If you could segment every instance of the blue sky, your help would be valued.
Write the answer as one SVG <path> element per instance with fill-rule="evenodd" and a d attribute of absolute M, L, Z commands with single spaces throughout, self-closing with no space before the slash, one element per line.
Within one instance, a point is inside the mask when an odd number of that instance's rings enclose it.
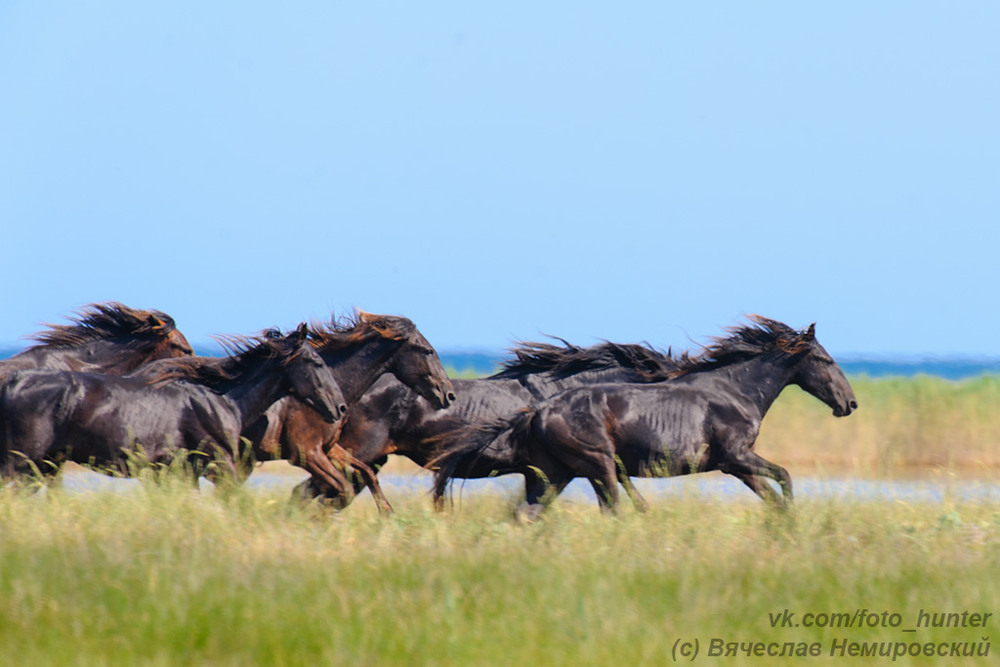
<path fill-rule="evenodd" d="M 801 328 L 816 320 L 819 339 L 835 354 L 1000 356 L 997 261 L 1000 238 L 1000 4 L 985 2 L 773 3 L 460 3 L 58 2 L 0 1 L 0 166 L 0 343 L 13 343 L 91 302 L 111 300 L 170 312 L 193 343 L 361 309 L 410 316 L 438 349 L 496 349 L 551 333 L 583 345 L 605 339 L 686 348 L 757 312 Z"/>

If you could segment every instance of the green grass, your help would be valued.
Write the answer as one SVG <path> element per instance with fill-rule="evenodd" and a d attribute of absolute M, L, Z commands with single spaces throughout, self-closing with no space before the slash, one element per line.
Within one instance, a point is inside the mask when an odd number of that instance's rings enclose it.
<path fill-rule="evenodd" d="M 656 504 L 650 514 L 604 517 L 588 503 L 559 502 L 538 524 L 520 525 L 511 521 L 512 498 L 467 497 L 456 511 L 436 516 L 423 495 L 395 498 L 398 515 L 381 520 L 370 504 L 359 503 L 337 517 L 288 505 L 286 493 L 239 492 L 221 497 L 171 482 L 144 485 L 129 492 L 53 493 L 40 497 L 0 491 L 0 640 L 5 664 L 60 665 L 149 664 L 406 664 L 549 665 L 666 664 L 676 640 L 699 640 L 703 657 L 711 640 L 820 643 L 825 657 L 833 640 L 973 642 L 992 635 L 998 618 L 985 628 L 924 629 L 909 635 L 896 628 L 773 628 L 768 614 L 855 612 L 858 608 L 901 614 L 904 628 L 913 627 L 919 610 L 994 612 L 1000 595 L 1000 507 L 988 504 L 802 501 L 790 518 L 773 512 L 754 500 L 720 502 L 686 499 Z M 726 663 L 760 662 L 744 655 Z"/>
<path fill-rule="evenodd" d="M 339 516 L 288 504 L 288 490 L 199 494 L 169 475 L 160 485 L 149 481 L 125 491 L 28 494 L 0 488 L 0 649 L 4 665 L 334 664 L 543 665 L 665 664 L 676 642 L 698 640 L 703 662 L 712 640 L 820 646 L 826 663 L 833 642 L 973 643 L 982 650 L 1000 621 L 996 616 L 983 628 L 914 628 L 919 611 L 1000 613 L 1000 504 L 984 502 L 798 500 L 790 518 L 768 509 L 751 494 L 716 501 L 699 494 L 655 501 L 651 513 L 637 516 L 626 501 L 620 518 L 602 517 L 593 503 L 559 499 L 541 522 L 521 526 L 510 519 L 515 498 L 469 495 L 454 512 L 436 515 L 426 495 L 393 496 L 396 516 L 383 520 L 365 496 Z M 947 469 L 956 485 L 964 475 L 995 474 L 1000 457 L 1000 377 L 960 381 L 851 378 L 861 407 L 851 418 L 834 419 L 826 407 L 794 387 L 783 393 L 765 420 L 758 451 L 798 476 L 831 472 L 881 476 Z M 804 614 L 872 612 L 899 614 L 900 627 L 772 627 L 771 618 L 788 609 L 800 623 Z M 716 659 L 729 665 L 774 661 L 741 653 Z M 931 658 L 902 657 L 896 663 L 931 663 Z M 802 656 L 777 661 L 801 665 Z"/>

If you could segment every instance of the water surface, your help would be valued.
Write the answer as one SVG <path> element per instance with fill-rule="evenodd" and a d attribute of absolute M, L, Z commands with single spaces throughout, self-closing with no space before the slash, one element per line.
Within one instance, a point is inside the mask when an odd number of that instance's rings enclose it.
<path fill-rule="evenodd" d="M 793 477 L 796 498 L 865 501 L 943 502 L 948 501 L 977 501 L 1000 502 L 1000 482 L 988 479 L 940 475 L 932 478 L 912 479 L 863 479 L 855 477 Z M 737 479 L 717 472 L 682 477 L 634 480 L 636 488 L 652 503 L 683 498 L 755 503 L 759 502 L 754 494 Z M 455 499 L 470 498 L 489 494 L 518 499 L 523 495 L 523 479 L 518 475 L 508 475 L 503 477 L 477 480 L 457 480 L 452 489 Z M 309 476 L 304 471 L 284 465 L 268 464 L 252 474 L 245 486 L 253 492 L 290 493 L 293 487 Z M 135 480 L 115 478 L 75 467 L 63 476 L 63 487 L 67 492 L 78 493 L 99 491 L 128 492 L 139 483 Z M 389 500 L 405 495 L 420 494 L 429 497 L 433 477 L 427 473 L 383 473 L 378 477 Z M 578 479 L 571 483 L 560 497 L 560 501 L 579 502 L 597 502 L 593 490 L 586 481 Z M 203 480 L 203 490 L 211 490 L 212 485 Z"/>

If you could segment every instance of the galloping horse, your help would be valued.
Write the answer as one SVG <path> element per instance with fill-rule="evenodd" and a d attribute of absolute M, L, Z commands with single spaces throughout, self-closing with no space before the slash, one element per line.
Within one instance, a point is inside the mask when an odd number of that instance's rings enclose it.
<path fill-rule="evenodd" d="M 0 360 L 0 377 L 15 370 L 37 369 L 79 371 L 123 375 L 152 360 L 188 356 L 192 355 L 192 348 L 171 317 L 157 310 L 136 310 L 115 302 L 92 304 L 80 312 L 77 320 L 71 325 L 48 325 L 49 329 L 33 336 L 37 344 L 5 360 Z"/>
<path fill-rule="evenodd" d="M 346 399 L 349 415 L 352 408 L 380 376 L 392 375 L 404 394 L 418 396 L 434 411 L 446 408 L 455 401 L 454 388 L 435 350 L 409 319 L 400 316 L 378 315 L 359 312 L 353 320 L 310 328 L 310 342 L 331 370 Z M 276 403 L 252 426 L 247 435 L 254 444 L 254 454 L 259 459 L 283 458 L 309 471 L 315 488 L 331 489 L 331 496 L 351 499 L 354 487 L 343 471 L 349 466 L 356 469 L 372 493 L 381 512 L 393 511 L 381 490 L 373 469 L 337 445 L 341 424 L 331 425 L 318 418 L 314 411 L 303 409 L 299 402 L 290 397 Z"/>
<path fill-rule="evenodd" d="M 500 471 L 529 465 L 540 472 L 526 480 L 526 501 L 518 509 L 519 517 L 535 518 L 574 477 L 586 477 L 595 488 L 602 508 L 615 509 L 618 499 L 617 481 L 629 488 L 628 476 L 671 476 L 717 470 L 736 476 L 763 499 L 784 506 L 792 500 L 792 480 L 785 469 L 760 457 L 753 450 L 760 424 L 772 403 L 787 385 L 797 385 L 832 408 L 835 417 L 847 416 L 858 407 L 854 394 L 841 369 L 815 338 L 815 325 L 800 333 L 783 324 L 760 316 L 751 316 L 752 325 L 730 329 L 730 337 L 718 339 L 699 356 L 677 358 L 678 371 L 672 381 L 649 385 L 601 384 L 564 391 L 520 414 L 479 431 L 455 435 L 437 461 L 436 491 L 441 494 L 451 478 L 466 476 L 468 469 L 479 471 L 481 456 L 494 461 L 500 451 L 507 466 L 496 466 Z M 774 479 L 784 494 L 779 497 L 762 477 Z"/>
<path fill-rule="evenodd" d="M 332 424 L 341 417 L 344 400 L 331 372 L 307 341 L 306 325 L 286 337 L 273 332 L 256 339 L 230 339 L 232 355 L 209 364 L 196 357 L 159 362 L 160 371 L 140 375 L 118 376 L 68 371 L 14 371 L 0 383 L 0 471 L 5 477 L 37 471 L 53 477 L 63 461 L 116 468 L 120 473 L 127 473 L 128 454 L 142 452 L 151 463 L 169 463 L 181 448 L 190 451 L 194 472 L 200 476 L 210 461 L 219 458 L 235 473 L 235 460 L 240 457 L 241 433 L 275 401 L 292 394 Z"/>
<path fill-rule="evenodd" d="M 471 380 L 454 379 L 458 398 L 448 410 L 440 411 L 392 378 L 383 378 L 350 409 L 337 443 L 356 458 L 372 466 L 381 466 L 390 454 L 404 455 L 423 467 L 438 453 L 439 440 L 468 428 L 477 429 L 505 416 L 512 417 L 520 410 L 563 389 L 590 383 L 619 381 L 638 382 L 658 382 L 669 378 L 676 369 L 670 356 L 643 345 L 622 345 L 608 342 L 589 347 L 577 347 L 563 341 L 561 346 L 541 343 L 525 343 L 512 350 L 514 357 L 506 362 L 500 372 L 488 378 Z M 342 506 L 351 501 L 329 485 L 319 485 L 314 477 L 299 485 L 296 490 L 306 498 L 321 495 Z M 495 461 L 488 451 L 477 459 L 477 467 L 463 470 L 468 477 L 486 476 L 494 473 L 504 460 L 502 452 Z M 520 466 L 504 471 L 533 476 L 534 470 Z M 362 488 L 355 484 L 355 493 Z"/>

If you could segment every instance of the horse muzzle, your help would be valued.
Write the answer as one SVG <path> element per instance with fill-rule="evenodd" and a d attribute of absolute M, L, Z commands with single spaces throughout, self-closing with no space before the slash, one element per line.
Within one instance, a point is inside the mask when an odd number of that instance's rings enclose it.
<path fill-rule="evenodd" d="M 844 404 L 834 407 L 833 414 L 836 417 L 844 417 L 850 415 L 858 408 L 858 404 L 855 399 L 851 399 Z"/>
<path fill-rule="evenodd" d="M 456 400 L 456 396 L 454 392 L 450 390 L 443 391 L 443 397 L 440 402 L 441 409 L 447 408 L 453 404 Z"/>
<path fill-rule="evenodd" d="M 440 385 L 433 386 L 429 393 L 430 393 L 429 401 L 433 404 L 434 408 L 439 410 L 447 408 L 456 401 L 456 396 L 449 383 L 447 387 Z"/>
<path fill-rule="evenodd" d="M 342 417 L 346 415 L 348 409 L 346 404 L 334 404 L 332 408 L 328 408 L 326 403 L 321 401 L 317 401 L 313 399 L 308 399 L 304 401 L 306 405 L 315 411 L 328 423 L 333 424 L 338 422 Z"/>

